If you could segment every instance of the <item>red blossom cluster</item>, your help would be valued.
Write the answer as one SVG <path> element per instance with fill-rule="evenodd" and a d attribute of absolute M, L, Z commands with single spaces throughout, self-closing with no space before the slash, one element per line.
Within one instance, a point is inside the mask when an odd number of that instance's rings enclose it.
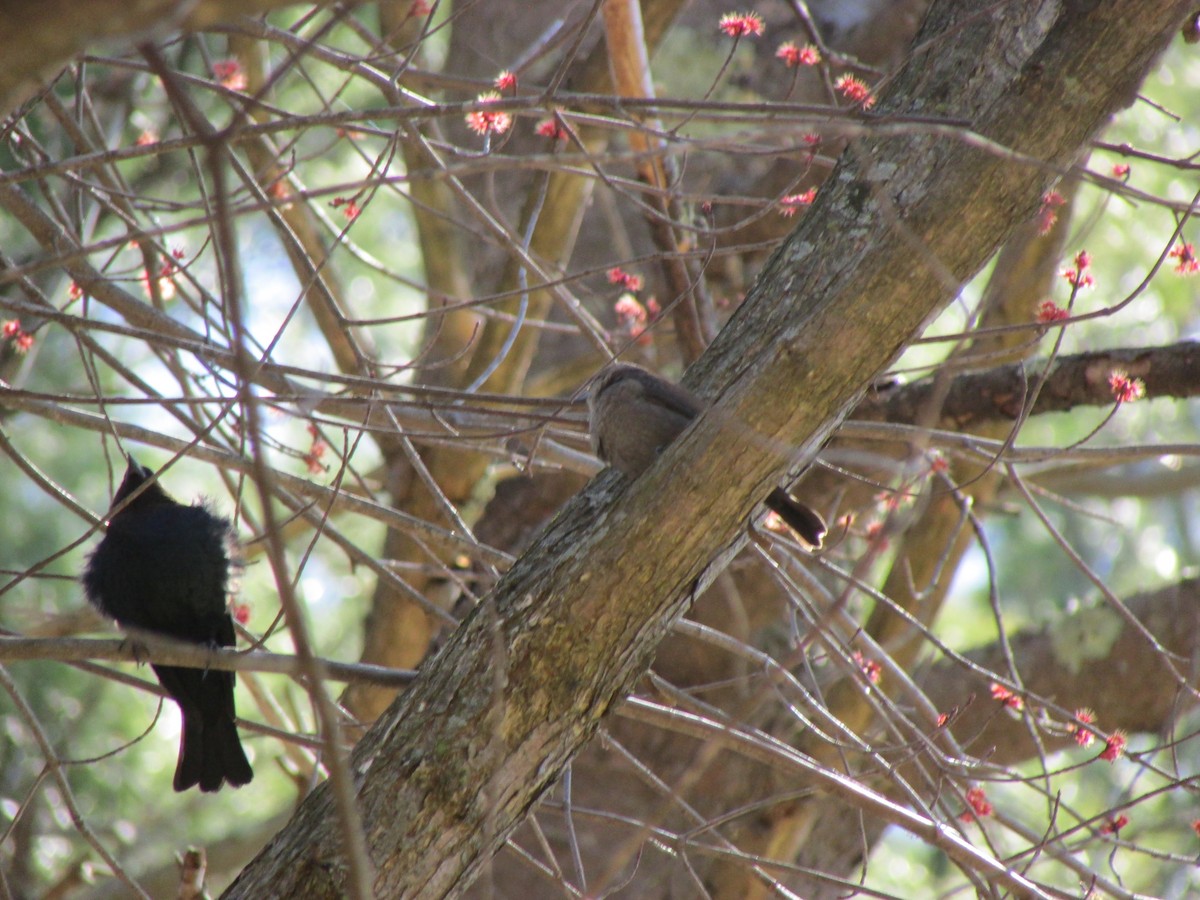
<path fill-rule="evenodd" d="M 868 85 L 860 79 L 847 73 L 838 78 L 834 85 L 835 89 L 847 99 L 865 109 L 870 109 L 875 103 L 875 99 Z"/>
<path fill-rule="evenodd" d="M 280 208 L 286 210 L 292 207 L 290 202 L 294 195 L 290 183 L 286 177 L 282 176 L 272 182 L 268 187 L 267 192 L 270 197 L 276 200 L 281 201 Z"/>
<path fill-rule="evenodd" d="M 990 687 L 991 696 L 996 700 L 1002 703 L 1009 708 L 1019 711 L 1024 708 L 1024 703 L 1023 699 L 1008 688 L 998 683 L 993 682 Z"/>
<path fill-rule="evenodd" d="M 814 187 L 798 194 L 785 195 L 779 199 L 779 214 L 784 217 L 792 217 L 799 208 L 811 205 L 815 199 L 816 193 L 816 188 Z"/>
<path fill-rule="evenodd" d="M 731 13 L 723 14 L 719 22 L 719 29 L 728 36 L 738 39 L 747 36 L 758 36 L 763 34 L 765 26 L 762 17 L 758 14 L 753 12 Z"/>
<path fill-rule="evenodd" d="M 330 206 L 335 209 L 341 209 L 346 219 L 352 221 L 358 217 L 361 212 L 361 208 L 354 198 L 339 197 L 334 198 L 330 203 Z"/>
<path fill-rule="evenodd" d="M 634 292 L 640 291 L 643 286 L 643 280 L 640 276 L 628 273 L 619 267 L 613 267 L 607 271 L 607 278 L 610 284 L 618 285 L 623 289 L 627 291 Z"/>
<path fill-rule="evenodd" d="M 1141 399 L 1145 393 L 1145 383 L 1140 379 L 1131 377 L 1122 370 L 1116 369 L 1111 372 L 1109 378 L 1109 386 L 1115 400 L 1119 403 L 1129 403 Z"/>
<path fill-rule="evenodd" d="M 310 448 L 302 457 L 310 474 L 319 475 L 326 471 L 326 467 L 321 461 L 328 449 L 328 444 L 320 437 L 318 429 L 314 423 L 310 422 L 306 427 L 312 440 Z"/>
<path fill-rule="evenodd" d="M 539 136 L 552 138 L 557 141 L 561 141 L 566 142 L 569 138 L 569 134 L 556 117 L 544 119 L 539 121 L 535 129 L 536 132 Z"/>
<path fill-rule="evenodd" d="M 966 793 L 966 799 L 970 809 L 964 811 L 960 816 L 960 821 L 969 822 L 976 818 L 991 816 L 994 812 L 994 806 L 988 801 L 985 791 L 979 787 L 972 787 Z"/>
<path fill-rule="evenodd" d="M 1200 263 L 1197 259 L 1194 248 L 1193 243 L 1181 243 L 1168 252 L 1168 256 L 1176 260 L 1175 273 L 1183 275 L 1191 275 L 1200 271 Z"/>
<path fill-rule="evenodd" d="M 861 668 L 869 682 L 876 685 L 880 682 L 882 674 L 882 665 L 877 661 L 865 656 L 859 651 L 854 651 L 852 657 L 856 664 Z"/>
<path fill-rule="evenodd" d="M 1051 300 L 1047 299 L 1041 302 L 1037 307 L 1036 318 L 1039 323 L 1044 324 L 1049 324 L 1070 318 L 1070 313 L 1065 309 L 1059 306 Z"/>
<path fill-rule="evenodd" d="M 21 354 L 27 353 L 33 347 L 34 339 L 32 334 L 23 330 L 18 319 L 4 321 L 0 328 L 0 337 L 6 340 L 12 340 L 15 351 Z"/>
<path fill-rule="evenodd" d="M 1093 724 L 1095 720 L 1095 714 L 1090 708 L 1079 708 L 1074 712 L 1075 722 L 1068 724 L 1067 730 L 1074 735 L 1075 742 L 1081 747 L 1089 747 L 1094 741 L 1095 734 L 1086 726 Z"/>
<path fill-rule="evenodd" d="M 1081 250 L 1073 259 L 1073 268 L 1065 269 L 1060 275 L 1075 289 L 1093 286 L 1095 282 L 1093 276 L 1087 271 L 1090 267 L 1092 259 L 1089 253 L 1085 250 Z"/>
<path fill-rule="evenodd" d="M 1038 215 L 1038 235 L 1047 235 L 1052 229 L 1058 218 L 1058 209 L 1067 202 L 1058 191 L 1051 190 L 1043 195 L 1042 202 Z"/>
<path fill-rule="evenodd" d="M 1123 755 L 1127 742 L 1127 738 L 1124 732 L 1120 731 L 1114 731 L 1106 740 L 1105 749 L 1100 753 L 1099 758 L 1110 762 L 1115 761 Z"/>
<path fill-rule="evenodd" d="M 781 45 L 777 50 L 775 56 L 784 62 L 787 67 L 815 66 L 822 60 L 818 49 L 811 44 L 799 48 L 795 42 L 790 41 Z"/>
<path fill-rule="evenodd" d="M 515 91 L 517 84 L 517 78 L 514 73 L 506 69 L 501 71 L 493 81 L 493 84 L 498 91 Z"/>
<path fill-rule="evenodd" d="M 1111 817 L 1100 827 L 1100 834 L 1118 834 L 1121 828 L 1125 827 L 1130 821 L 1128 817 L 1124 814 L 1120 814 L 1114 817 Z"/>
<path fill-rule="evenodd" d="M 183 259 L 185 255 L 182 249 L 176 248 L 171 251 L 172 258 L 164 260 L 156 277 L 159 295 L 164 300 L 172 300 L 176 294 L 176 285 L 174 279 L 180 270 L 176 261 Z M 143 268 L 140 273 L 139 278 L 143 291 L 148 298 L 153 296 L 150 272 Z"/>
<path fill-rule="evenodd" d="M 508 130 L 513 122 L 510 115 L 504 111 L 483 109 L 470 112 L 466 116 L 467 126 L 479 135 L 502 134 Z M 503 98 L 495 91 L 482 94 L 477 98 L 478 103 L 488 104 L 498 102 Z"/>
<path fill-rule="evenodd" d="M 244 91 L 247 87 L 247 78 L 239 60 L 231 58 L 223 60 L 215 61 L 212 66 L 214 75 L 222 86 L 229 90 L 236 91 Z"/>
<path fill-rule="evenodd" d="M 648 330 L 649 325 L 658 319 L 661 314 L 661 309 L 655 299 L 651 298 L 644 307 L 631 293 L 623 293 L 613 306 L 621 329 L 640 345 L 649 345 L 653 338 Z"/>

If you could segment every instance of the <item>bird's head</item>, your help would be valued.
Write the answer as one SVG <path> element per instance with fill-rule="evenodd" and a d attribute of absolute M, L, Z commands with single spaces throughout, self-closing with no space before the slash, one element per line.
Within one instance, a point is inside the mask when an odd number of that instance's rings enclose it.
<path fill-rule="evenodd" d="M 113 498 L 112 508 L 119 507 L 132 497 L 133 499 L 123 508 L 126 510 L 136 506 L 143 506 L 159 503 L 175 503 L 156 481 L 151 481 L 154 477 L 155 473 L 147 467 L 140 464 L 131 456 L 127 456 L 127 471 Z"/>

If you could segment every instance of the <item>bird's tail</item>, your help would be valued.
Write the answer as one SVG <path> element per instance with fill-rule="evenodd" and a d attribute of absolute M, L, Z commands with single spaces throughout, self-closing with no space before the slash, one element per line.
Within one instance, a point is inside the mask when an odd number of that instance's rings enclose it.
<path fill-rule="evenodd" d="M 249 782 L 253 779 L 253 773 L 240 742 L 235 722 L 226 716 L 205 716 L 199 709 L 185 710 L 183 712 L 183 730 L 178 761 L 173 783 L 174 791 L 181 792 L 198 785 L 203 792 L 218 791 L 225 782 L 236 788 Z"/>
<path fill-rule="evenodd" d="M 235 787 L 251 782 L 253 774 L 240 743 L 235 720 L 234 691 L 234 674 L 230 672 L 155 665 L 154 670 L 161 684 L 178 704 L 182 715 L 183 724 L 179 755 L 173 783 L 175 791 L 183 791 L 197 785 L 205 792 L 217 791 L 225 782 Z"/>
<path fill-rule="evenodd" d="M 806 543 L 815 549 L 820 549 L 824 537 L 827 531 L 826 523 L 820 515 L 807 506 L 795 500 L 783 488 L 775 488 L 765 502 L 767 507 L 778 514 L 789 527 Z"/>

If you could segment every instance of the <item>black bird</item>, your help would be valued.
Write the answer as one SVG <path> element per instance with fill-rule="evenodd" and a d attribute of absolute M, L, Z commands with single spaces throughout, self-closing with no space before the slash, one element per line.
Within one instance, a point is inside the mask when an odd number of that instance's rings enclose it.
<path fill-rule="evenodd" d="M 187 506 L 174 501 L 152 478 L 153 472 L 129 457 L 127 471 L 115 497 L 107 534 L 91 556 L 82 580 L 90 602 L 121 625 L 209 646 L 229 647 L 235 644 L 234 624 L 227 607 L 230 570 L 237 557 L 236 535 L 229 521 L 202 504 Z M 251 781 L 253 774 L 239 740 L 235 722 L 234 672 L 159 665 L 152 665 L 159 682 L 181 708 L 183 729 L 173 787 L 180 792 L 197 785 L 205 792 L 217 791 L 226 781 L 235 788 Z"/>

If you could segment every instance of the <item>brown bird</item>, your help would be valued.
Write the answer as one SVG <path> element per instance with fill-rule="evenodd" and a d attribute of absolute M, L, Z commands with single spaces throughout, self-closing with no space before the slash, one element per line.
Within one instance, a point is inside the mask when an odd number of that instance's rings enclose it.
<path fill-rule="evenodd" d="M 116 620 L 117 624 L 213 647 L 232 647 L 235 643 L 234 623 L 227 607 L 230 569 L 236 558 L 236 536 L 229 521 L 202 505 L 186 506 L 175 501 L 152 479 L 153 473 L 129 457 L 127 471 L 115 496 L 108 531 L 89 561 L 82 580 L 89 600 L 104 614 Z M 180 707 L 183 725 L 179 755 L 173 785 L 177 792 L 198 785 L 203 792 L 217 791 L 225 783 L 238 787 L 251 781 L 253 773 L 242 748 L 235 723 L 234 672 L 159 665 L 151 665 L 162 686 Z"/>
<path fill-rule="evenodd" d="M 658 456 L 705 408 L 706 404 L 688 390 L 635 365 L 615 363 L 594 379 L 588 390 L 589 428 L 592 447 L 598 457 L 631 478 L 636 478 L 650 466 Z M 818 550 L 828 529 L 822 517 L 809 507 L 797 501 L 781 488 L 775 488 L 764 501 L 803 541 Z"/>

